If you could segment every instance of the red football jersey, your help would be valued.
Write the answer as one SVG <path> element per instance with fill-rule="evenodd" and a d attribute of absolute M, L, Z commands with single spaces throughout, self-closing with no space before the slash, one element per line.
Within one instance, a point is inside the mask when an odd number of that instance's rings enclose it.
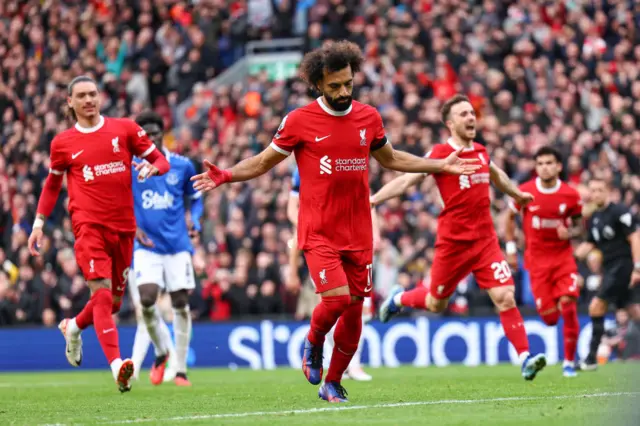
<path fill-rule="evenodd" d="M 114 118 L 101 117 L 98 125 L 89 129 L 77 125 L 57 135 L 53 140 L 51 146 L 50 173 L 61 175 L 67 172 L 67 183 L 69 195 L 69 209 L 74 229 L 85 223 L 98 224 L 118 232 L 130 232 L 136 229 L 131 181 L 131 164 L 133 155 L 144 158 L 156 148 L 141 127 L 131 120 Z"/>
<path fill-rule="evenodd" d="M 556 186 L 548 189 L 543 187 L 539 178 L 522 183 L 519 190 L 533 194 L 536 199 L 524 208 L 512 202 L 510 207 L 517 212 L 523 212 L 523 229 L 526 241 L 525 254 L 525 263 L 529 268 L 534 260 L 537 265 L 556 264 L 560 261 L 566 261 L 569 257 L 573 262 L 573 252 L 570 240 L 559 240 L 556 229 L 560 225 L 569 226 L 571 217 L 581 216 L 582 204 L 579 193 L 569 185 L 559 180 Z"/>
<path fill-rule="evenodd" d="M 354 251 L 372 249 L 372 224 L 369 200 L 370 195 L 368 170 L 370 152 L 383 146 L 386 142 L 381 116 L 373 107 L 354 101 L 349 109 L 343 112 L 337 112 L 329 109 L 320 98 L 304 107 L 294 110 L 283 119 L 277 133 L 272 140 L 271 147 L 286 156 L 294 152 L 300 175 L 300 202 L 298 232 L 298 244 L 303 251 L 320 246 L 328 246 L 336 250 Z"/>
<path fill-rule="evenodd" d="M 489 169 L 490 159 L 484 146 L 474 142 L 472 147 L 466 149 L 460 154 L 460 158 L 471 158 L 478 159 L 481 168 L 471 175 L 434 174 L 434 177 L 440 194 L 443 207 L 438 219 L 438 227 L 437 238 L 438 242 L 473 241 L 488 238 L 497 238 L 490 210 L 490 173 Z M 437 145 L 425 156 L 434 159 L 444 159 L 460 148 L 450 138 L 446 143 Z"/>

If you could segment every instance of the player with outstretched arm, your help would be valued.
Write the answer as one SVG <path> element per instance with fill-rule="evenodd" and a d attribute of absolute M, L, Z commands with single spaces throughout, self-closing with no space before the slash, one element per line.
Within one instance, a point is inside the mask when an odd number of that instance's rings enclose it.
<path fill-rule="evenodd" d="M 66 173 L 69 193 L 69 207 L 75 240 L 75 258 L 91 292 L 91 299 L 75 318 L 62 320 L 59 327 L 66 341 L 66 358 L 72 366 L 79 367 L 82 360 L 81 331 L 92 324 L 120 391 L 125 392 L 131 389 L 130 379 L 134 372 L 133 361 L 121 359 L 117 330 L 112 314 L 119 311 L 125 290 L 132 257 L 136 227 L 131 182 L 131 164 L 144 176 L 149 177 L 168 172 L 170 167 L 164 156 L 160 154 L 143 129 L 131 120 L 105 117 L 100 114 L 100 94 L 96 83 L 89 76 L 79 76 L 68 85 L 68 106 L 76 123 L 73 127 L 57 135 L 51 143 L 50 170 L 39 200 L 36 219 L 28 244 L 31 254 L 35 256 L 41 243 L 46 218 L 52 213 Z M 145 160 L 138 163 L 133 162 L 134 155 Z"/>
<path fill-rule="evenodd" d="M 335 345 L 326 379 L 318 395 L 329 402 L 347 402 L 346 392 L 341 383 L 342 376 L 357 349 L 362 327 L 363 298 L 369 297 L 372 287 L 372 226 L 369 202 L 369 155 L 373 156 L 383 167 L 399 171 L 442 174 L 471 174 L 479 168 L 477 159 L 460 160 L 457 151 L 442 159 L 421 158 L 393 149 L 385 135 L 381 117 L 375 108 L 352 100 L 354 73 L 359 71 L 363 62 L 362 52 L 356 44 L 340 40 L 306 54 L 301 64 L 301 74 L 308 84 L 322 94 L 317 100 L 293 111 L 284 117 L 270 145 L 258 155 L 244 160 L 228 170 L 222 170 L 205 160 L 206 172 L 194 177 L 196 190 L 208 191 L 228 182 L 246 181 L 264 174 L 294 152 L 301 178 L 300 207 L 298 230 L 298 244 L 304 255 L 321 301 L 314 310 L 311 320 L 311 328 L 305 343 L 302 369 L 310 384 L 319 384 L 323 376 L 322 358 L 325 335 L 336 325 L 334 336 Z"/>
<path fill-rule="evenodd" d="M 523 319 L 515 301 L 515 288 L 510 269 L 500 248 L 491 213 L 490 184 L 512 197 L 520 207 L 528 205 L 535 198 L 529 193 L 520 191 L 504 172 L 492 163 L 484 146 L 475 142 L 476 130 L 476 114 L 469 100 L 464 95 L 456 95 L 445 102 L 442 108 L 442 120 L 452 136 L 444 143 L 435 145 L 426 157 L 435 159 L 448 157 L 452 152 L 461 152 L 460 157 L 466 159 L 479 159 L 483 167 L 470 175 L 456 176 L 445 174 L 433 175 L 441 197 L 442 209 L 438 219 L 438 231 L 429 289 L 421 286 L 406 292 L 400 286 L 395 287 L 380 308 L 380 321 L 386 322 L 404 307 L 427 310 L 437 313 L 444 311 L 459 282 L 472 272 L 481 289 L 486 289 L 497 309 L 506 336 L 517 352 L 521 363 L 521 374 L 527 380 L 533 380 L 539 371 L 547 365 L 544 354 L 531 355 Z M 428 174 L 406 174 L 396 178 L 387 184 L 370 199 L 373 206 L 404 193 L 407 189 L 426 178 Z"/>

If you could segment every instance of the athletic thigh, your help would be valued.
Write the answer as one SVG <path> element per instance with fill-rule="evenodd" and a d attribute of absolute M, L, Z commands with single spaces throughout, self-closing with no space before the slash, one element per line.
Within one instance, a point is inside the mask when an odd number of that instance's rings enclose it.
<path fill-rule="evenodd" d="M 373 288 L 372 273 L 372 260 L 373 254 L 372 250 L 365 250 L 363 251 L 355 251 L 343 252 L 342 256 L 343 264 L 343 268 L 346 275 L 349 286 L 351 296 L 370 297 Z"/>
<path fill-rule="evenodd" d="M 309 272 L 309 276 L 314 284 L 317 293 L 323 293 L 330 290 L 348 285 L 348 280 L 344 270 L 340 253 L 326 246 L 321 246 L 303 251 Z"/>
<path fill-rule="evenodd" d="M 195 283 L 193 267 L 191 254 L 186 251 L 163 256 L 163 264 L 166 280 L 165 287 L 168 292 L 172 293 L 181 290 L 191 290 L 195 288 Z"/>

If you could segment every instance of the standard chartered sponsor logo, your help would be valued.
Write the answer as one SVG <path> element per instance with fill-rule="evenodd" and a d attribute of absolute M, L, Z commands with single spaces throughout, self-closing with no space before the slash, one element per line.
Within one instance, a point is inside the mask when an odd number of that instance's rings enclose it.
<path fill-rule="evenodd" d="M 374 324 L 368 324 L 363 328 L 364 350 L 367 364 L 373 367 L 396 367 L 407 362 L 416 366 L 445 366 L 452 363 L 474 366 L 482 364 L 493 365 L 503 362 L 518 363 L 518 355 L 505 337 L 501 324 L 497 320 L 461 321 L 448 321 L 444 323 L 431 323 L 427 318 L 420 318 L 413 321 L 399 321 L 384 329 Z M 295 368 L 301 368 L 301 349 L 309 329 L 309 325 L 295 326 L 265 321 L 254 326 L 244 325 L 235 327 L 228 337 L 228 346 L 232 356 L 228 359 L 231 365 L 243 364 L 255 369 L 270 369 L 284 365 Z M 550 364 L 555 364 L 561 360 L 559 335 L 556 328 L 549 327 L 537 319 L 525 320 L 525 327 L 535 343 L 536 351 L 544 352 Z M 581 330 L 578 346 L 581 358 L 587 355 L 591 331 L 589 324 Z M 324 353 L 332 353 L 327 345 Z M 325 363 L 330 361 L 326 356 Z"/>
<path fill-rule="evenodd" d="M 114 162 L 97 165 L 93 167 L 95 176 L 99 176 L 106 175 L 124 172 L 126 171 L 126 167 L 123 161 L 116 161 Z"/>
<path fill-rule="evenodd" d="M 535 229 L 555 229 L 559 226 L 563 224 L 563 221 L 559 219 L 544 219 L 537 216 L 532 216 L 532 227 Z"/>
<path fill-rule="evenodd" d="M 325 155 L 320 160 L 320 174 L 332 174 L 333 171 L 340 172 L 349 172 L 366 171 L 368 167 L 366 158 L 342 158 L 332 159 Z"/>

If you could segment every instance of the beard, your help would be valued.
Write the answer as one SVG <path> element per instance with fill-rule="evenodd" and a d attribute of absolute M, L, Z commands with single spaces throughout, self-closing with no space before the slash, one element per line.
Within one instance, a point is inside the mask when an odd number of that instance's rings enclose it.
<path fill-rule="evenodd" d="M 353 100 L 352 96 L 337 98 L 333 98 L 326 94 L 323 95 L 328 104 L 333 110 L 341 112 L 346 111 L 351 105 Z"/>

